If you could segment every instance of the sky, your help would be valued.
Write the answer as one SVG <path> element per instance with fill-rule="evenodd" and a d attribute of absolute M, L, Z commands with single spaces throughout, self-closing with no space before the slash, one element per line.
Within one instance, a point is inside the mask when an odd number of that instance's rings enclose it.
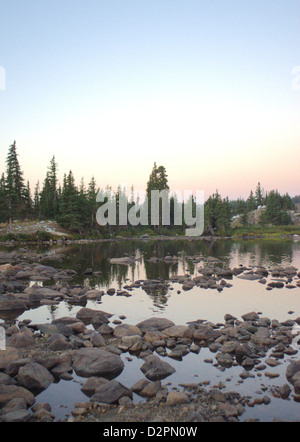
<path fill-rule="evenodd" d="M 78 184 L 83 176 L 87 185 L 93 175 L 101 189 L 108 184 L 115 188 L 121 183 L 144 190 L 154 162 L 166 168 L 171 189 L 182 190 L 203 190 L 206 197 L 218 190 L 223 197 L 246 198 L 259 181 L 265 190 L 277 189 L 292 196 L 300 194 L 300 49 L 300 0 L 19 0 L 0 0 L 0 173 L 5 171 L 5 161 L 9 145 L 16 141 L 20 164 L 33 189 L 38 180 L 42 184 L 53 154 L 59 167 L 59 180 L 72 169 Z"/>

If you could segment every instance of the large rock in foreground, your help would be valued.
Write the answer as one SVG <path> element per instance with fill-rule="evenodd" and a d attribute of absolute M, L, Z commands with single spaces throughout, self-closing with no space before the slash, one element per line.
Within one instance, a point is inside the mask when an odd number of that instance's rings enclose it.
<path fill-rule="evenodd" d="M 152 381 L 163 379 L 174 373 L 176 371 L 174 367 L 173 367 L 168 363 L 162 360 L 157 356 L 153 355 L 151 355 L 145 358 L 145 363 L 141 366 L 141 370 L 149 380 L 154 380 Z"/>
<path fill-rule="evenodd" d="M 97 376 L 104 377 L 110 379 L 114 378 L 121 373 L 124 367 L 124 364 L 121 358 L 117 355 L 109 352 L 103 349 L 95 348 L 82 348 L 77 352 L 75 357 L 73 361 L 73 367 L 77 375 L 85 377 Z"/>

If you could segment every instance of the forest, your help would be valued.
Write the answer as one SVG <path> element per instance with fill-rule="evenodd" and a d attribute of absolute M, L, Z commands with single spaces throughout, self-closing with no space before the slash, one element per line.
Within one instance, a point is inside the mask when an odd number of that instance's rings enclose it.
<path fill-rule="evenodd" d="M 121 193 L 125 191 L 120 187 L 114 191 L 109 184 L 101 190 L 93 176 L 86 186 L 83 177 L 78 186 L 71 170 L 63 176 L 63 183 L 58 182 L 58 166 L 53 155 L 47 170 L 42 186 L 38 181 L 32 191 L 30 183 L 25 178 L 18 157 L 16 140 L 9 147 L 6 159 L 6 171 L 1 174 L 0 187 L 0 223 L 7 223 L 9 228 L 15 220 L 55 220 L 66 231 L 92 237 L 108 237 L 112 235 L 125 233 L 131 237 L 137 233 L 150 233 L 154 231 L 160 234 L 184 234 L 186 226 L 183 219 L 182 225 L 174 225 L 174 203 L 177 196 L 170 192 L 167 172 L 165 166 L 159 166 L 155 163 L 146 184 L 146 193 L 150 203 L 151 195 L 151 190 L 168 190 L 170 205 L 170 224 L 166 226 L 160 223 L 156 226 L 144 226 L 140 225 L 135 227 L 123 225 L 117 222 L 116 225 L 99 226 L 96 219 L 96 212 L 100 205 L 97 201 L 98 192 L 102 192 L 104 196 L 102 204 L 112 198 L 116 200 L 117 216 L 118 221 L 118 204 Z M 292 198 L 287 194 L 282 195 L 275 189 L 266 193 L 259 182 L 255 191 L 251 191 L 247 199 L 231 200 L 227 197 L 223 198 L 218 191 L 208 197 L 204 204 L 205 224 L 205 233 L 213 235 L 230 235 L 232 231 L 231 221 L 234 216 L 240 215 L 242 225 L 247 226 L 249 222 L 249 213 L 262 206 L 266 206 L 259 223 L 262 227 L 270 225 L 279 226 L 287 226 L 293 224 L 289 212 L 295 208 L 294 204 L 300 201 L 300 195 Z M 132 185 L 127 210 L 139 202 Z M 196 202 L 191 195 L 192 200 L 193 214 L 196 210 Z"/>

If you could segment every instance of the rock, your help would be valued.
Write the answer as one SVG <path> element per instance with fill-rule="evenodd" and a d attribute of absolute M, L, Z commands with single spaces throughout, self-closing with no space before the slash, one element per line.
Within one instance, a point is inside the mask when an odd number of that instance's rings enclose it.
<path fill-rule="evenodd" d="M 266 371 L 264 374 L 265 374 L 265 376 L 270 378 L 271 379 L 279 377 L 280 375 L 279 373 L 269 372 Z"/>
<path fill-rule="evenodd" d="M 81 391 L 89 397 L 90 397 L 94 394 L 96 390 L 99 386 L 109 382 L 107 379 L 101 377 L 97 377 L 93 376 L 86 380 L 81 389 Z"/>
<path fill-rule="evenodd" d="M 150 381 L 144 378 L 136 382 L 131 388 L 132 391 L 137 394 L 141 394 L 140 393 L 148 384 L 150 384 Z"/>
<path fill-rule="evenodd" d="M 256 332 L 252 334 L 251 339 L 255 344 L 260 345 L 264 345 L 268 346 L 272 345 L 273 341 L 274 340 L 270 339 L 270 332 L 268 328 L 264 327 L 259 327 L 257 331 Z"/>
<path fill-rule="evenodd" d="M 257 313 L 253 312 L 248 312 L 250 313 L 247 313 L 243 315 L 242 314 L 242 319 L 245 321 L 257 321 L 259 319 L 259 315 Z"/>
<path fill-rule="evenodd" d="M 37 287 L 32 287 L 28 289 L 26 289 L 26 291 L 30 296 L 30 300 L 37 302 L 43 299 L 54 299 L 58 297 L 60 297 L 60 293 L 56 290 L 55 290 L 45 287 L 35 286 Z"/>
<path fill-rule="evenodd" d="M 12 348 L 7 346 L 6 349 L 7 350 L 0 350 L 0 370 L 2 370 L 6 371 L 6 370 L 10 363 L 19 359 L 21 359 L 21 353 L 16 348 Z"/>
<path fill-rule="evenodd" d="M 171 365 L 166 362 L 162 360 L 157 356 L 153 355 L 150 355 L 145 358 L 145 360 L 144 364 L 140 368 L 141 370 L 149 380 L 154 380 L 152 381 L 163 379 L 174 373 L 176 370 Z"/>
<path fill-rule="evenodd" d="M 284 287 L 284 283 L 280 281 L 276 281 L 268 283 L 268 287 L 275 288 L 282 288 Z"/>
<path fill-rule="evenodd" d="M 233 360 L 231 356 L 227 353 L 218 353 L 216 356 L 216 358 L 220 366 L 228 368 L 231 367 L 233 363 Z"/>
<path fill-rule="evenodd" d="M 168 355 L 168 357 L 175 359 L 181 360 L 183 356 L 184 356 L 189 353 L 189 349 L 187 345 L 179 344 L 180 345 L 176 345 L 176 346 Z"/>
<path fill-rule="evenodd" d="M 265 361 L 265 363 L 271 367 L 275 367 L 281 364 L 280 362 L 276 360 L 271 358 L 267 358 Z"/>
<path fill-rule="evenodd" d="M 262 279 L 261 278 L 261 275 L 255 274 L 242 274 L 238 276 L 237 277 L 237 278 L 251 281 L 258 280 Z"/>
<path fill-rule="evenodd" d="M 153 381 L 155 382 L 150 382 L 146 385 L 144 387 L 141 391 L 140 389 L 139 395 L 143 397 L 152 398 L 156 396 L 157 394 L 161 389 L 161 382 L 159 381 Z"/>
<path fill-rule="evenodd" d="M 34 361 L 42 365 L 48 369 L 49 371 L 59 363 L 59 356 L 53 353 L 51 353 L 39 351 L 34 356 Z"/>
<path fill-rule="evenodd" d="M 168 393 L 167 400 L 167 405 L 172 406 L 180 405 L 189 403 L 189 398 L 186 393 L 182 392 L 172 391 Z"/>
<path fill-rule="evenodd" d="M 223 393 L 218 389 L 212 389 L 209 396 L 212 399 L 217 402 L 225 403 L 226 401 L 226 397 L 224 393 Z"/>
<path fill-rule="evenodd" d="M 99 290 L 88 290 L 85 294 L 88 300 L 96 300 L 101 299 L 101 298 L 104 293 L 103 291 Z"/>
<path fill-rule="evenodd" d="M 228 314 L 225 314 L 224 318 L 225 322 L 231 321 L 235 321 L 237 318 L 233 316 L 232 315 L 227 313 Z"/>
<path fill-rule="evenodd" d="M 91 332 L 90 340 L 94 347 L 104 347 L 105 345 L 105 341 L 103 337 L 102 337 L 100 333 L 93 332 L 92 334 Z"/>
<path fill-rule="evenodd" d="M 230 404 L 230 403 L 227 402 L 223 404 L 220 404 L 218 408 L 219 408 L 220 412 L 227 417 L 234 417 L 238 416 L 238 412 L 235 406 Z"/>
<path fill-rule="evenodd" d="M 175 325 L 173 322 L 167 319 L 163 318 L 158 318 L 152 317 L 137 324 L 137 327 L 142 331 L 140 332 L 144 333 L 152 331 L 162 331 Z"/>
<path fill-rule="evenodd" d="M 127 336 L 138 336 L 136 335 L 142 336 L 142 333 L 140 329 L 136 326 L 131 325 L 127 324 L 120 324 L 122 325 L 117 325 L 114 329 L 114 336 L 120 338 Z"/>
<path fill-rule="evenodd" d="M 73 367 L 77 375 L 85 377 L 98 376 L 102 377 L 111 378 L 115 377 L 123 371 L 124 364 L 121 358 L 117 355 L 109 352 L 103 349 L 95 348 L 83 348 L 78 350 L 75 356 L 73 363 Z"/>
<path fill-rule="evenodd" d="M 192 339 L 193 337 L 193 333 L 192 329 L 186 326 L 182 325 L 176 325 L 178 326 L 173 326 L 164 330 L 164 334 L 165 334 L 170 337 L 175 338 L 185 338 Z"/>
<path fill-rule="evenodd" d="M 4 406 L 10 401 L 15 398 L 23 398 L 25 401 L 27 406 L 31 406 L 35 401 L 34 395 L 31 392 L 24 388 L 19 386 L 11 385 L 0 385 L 0 408 Z"/>
<path fill-rule="evenodd" d="M 163 332 L 155 331 L 149 331 L 145 333 L 144 338 L 145 341 L 151 343 L 149 344 L 153 344 L 153 342 L 160 341 L 164 341 L 167 337 Z"/>
<path fill-rule="evenodd" d="M 25 399 L 22 397 L 18 398 L 14 398 L 9 401 L 1 410 L 1 413 L 5 414 L 12 411 L 22 410 L 27 410 L 27 405 Z"/>
<path fill-rule="evenodd" d="M 7 345 L 11 347 L 20 348 L 25 348 L 34 345 L 35 341 L 32 332 L 27 329 L 14 334 L 9 338 L 7 340 Z"/>
<path fill-rule="evenodd" d="M 39 392 L 45 390 L 54 380 L 54 379 L 50 372 L 43 366 L 35 362 L 31 362 L 21 367 L 19 370 L 17 378 L 20 385 L 31 391 Z"/>
<path fill-rule="evenodd" d="M 212 327 L 209 325 L 200 325 L 194 332 L 194 340 L 197 341 L 213 342 L 218 338 L 222 335 L 221 334 L 220 331 L 216 330 Z"/>
<path fill-rule="evenodd" d="M 0 385 L 15 385 L 16 383 L 17 382 L 8 375 L 8 374 L 0 372 Z"/>
<path fill-rule="evenodd" d="M 31 417 L 31 413 L 29 411 L 21 409 L 22 410 L 11 411 L 1 416 L 0 415 L 0 420 L 3 422 L 27 422 L 29 421 Z"/>
<path fill-rule="evenodd" d="M 291 392 L 291 390 L 288 384 L 283 384 L 285 385 L 280 386 L 279 391 L 280 397 L 283 399 L 287 399 L 289 396 Z"/>
<path fill-rule="evenodd" d="M 13 294 L 4 294 L 6 295 L 1 295 L 0 300 L 0 311 L 4 312 L 7 311 L 19 311 L 21 312 L 27 310 L 28 308 L 27 304 L 20 300 L 18 296 Z"/>
<path fill-rule="evenodd" d="M 113 404 L 118 402 L 120 398 L 125 396 L 131 398 L 132 398 L 132 391 L 126 387 L 116 380 L 113 380 L 99 386 L 96 390 L 95 394 L 90 398 L 91 402 L 100 402 L 109 404 Z"/>
<path fill-rule="evenodd" d="M 293 384 L 293 385 L 295 389 L 296 382 L 297 384 L 300 380 L 300 360 L 296 361 L 291 361 L 286 370 L 286 377 L 289 382 Z M 298 388 L 298 383 L 297 385 L 297 390 Z"/>
<path fill-rule="evenodd" d="M 247 370 L 251 370 L 255 365 L 255 361 L 251 358 L 247 357 L 243 360 L 242 365 L 242 367 L 246 369 Z"/>
<path fill-rule="evenodd" d="M 54 334 L 54 335 L 50 337 L 48 341 L 48 348 L 54 351 L 63 350 L 67 350 L 72 348 L 71 344 L 70 344 L 65 336 L 61 334 Z"/>
<path fill-rule="evenodd" d="M 85 325 L 92 323 L 93 319 L 95 322 L 97 317 L 104 319 L 107 323 L 109 322 L 109 318 L 113 315 L 112 314 L 97 310 L 95 310 L 88 308 L 84 307 L 78 311 L 76 315 L 76 318 L 80 319 Z"/>
<path fill-rule="evenodd" d="M 221 352 L 224 353 L 235 353 L 236 349 L 238 348 L 240 344 L 238 342 L 232 341 L 228 341 L 224 343 L 224 344 L 220 349 Z"/>

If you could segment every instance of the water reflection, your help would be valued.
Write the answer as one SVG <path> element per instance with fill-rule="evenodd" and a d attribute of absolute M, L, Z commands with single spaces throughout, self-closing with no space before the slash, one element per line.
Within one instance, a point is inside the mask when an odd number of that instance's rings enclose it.
<path fill-rule="evenodd" d="M 196 274 L 196 265 L 191 258 L 195 256 L 213 256 L 222 260 L 223 265 L 232 267 L 241 264 L 249 266 L 273 266 L 281 264 L 290 265 L 296 260 L 299 266 L 300 245 L 289 240 L 275 241 L 234 241 L 230 240 L 216 241 L 202 241 L 188 240 L 162 241 L 127 241 L 99 243 L 69 246 L 62 250 L 68 256 L 59 266 L 63 268 L 72 268 L 78 272 L 75 282 L 82 283 L 86 277 L 83 272 L 88 268 L 92 268 L 94 272 L 101 272 L 101 275 L 88 277 L 90 286 L 98 285 L 104 287 L 114 284 L 116 288 L 121 288 L 127 280 L 134 281 L 141 279 L 156 279 L 169 280 L 173 275 L 184 274 L 188 272 L 192 275 Z M 109 258 L 120 258 L 127 256 L 134 257 L 136 261 L 129 265 L 110 265 Z M 150 261 L 150 258 L 162 259 L 166 257 L 177 257 L 176 261 L 167 262 L 162 260 L 158 263 Z"/>

